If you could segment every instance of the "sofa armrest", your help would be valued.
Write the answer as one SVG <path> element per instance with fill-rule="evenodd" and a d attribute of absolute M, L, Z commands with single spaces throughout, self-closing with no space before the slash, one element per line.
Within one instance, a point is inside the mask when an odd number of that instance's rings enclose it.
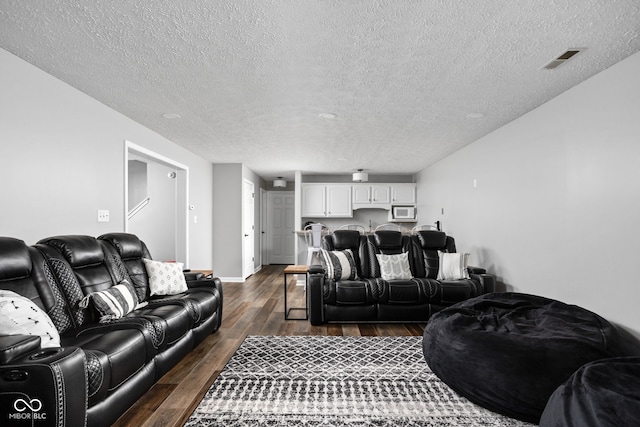
<path fill-rule="evenodd" d="M 87 404 L 87 378 L 84 352 L 78 347 L 65 347 L 63 348 L 47 348 L 30 353 L 7 364 L 0 364 L 0 425 L 11 425 L 21 423 L 28 425 L 86 426 Z"/>
<path fill-rule="evenodd" d="M 470 278 L 476 280 L 481 283 L 482 289 L 482 294 L 491 293 L 495 292 L 495 276 L 488 274 L 478 274 L 470 272 Z M 482 270 L 484 269 L 479 269 Z"/>
<path fill-rule="evenodd" d="M 186 281 L 193 281 L 202 279 L 206 276 L 203 273 L 199 272 L 191 272 L 185 271 L 183 273 L 185 277 Z"/>
<path fill-rule="evenodd" d="M 221 283 L 220 279 L 216 277 L 208 278 L 202 276 L 196 279 L 192 279 L 186 278 L 188 288 L 200 288 L 198 287 L 207 288 L 221 288 Z M 197 274 L 202 274 L 201 272 Z"/>
<path fill-rule="evenodd" d="M 467 270 L 469 273 L 470 274 L 486 274 L 487 272 L 485 268 L 478 267 L 474 266 L 469 266 L 468 265 Z"/>
<path fill-rule="evenodd" d="M 26 335 L 0 335 L 0 365 L 4 365 L 8 364 L 14 360 L 23 357 L 40 349 L 41 344 L 41 340 L 40 336 Z"/>
<path fill-rule="evenodd" d="M 323 300 L 323 293 L 325 277 L 324 269 L 319 265 L 313 265 L 309 267 L 307 289 L 307 304 L 310 323 L 313 325 L 320 325 L 325 323 L 324 317 Z"/>
<path fill-rule="evenodd" d="M 218 297 L 219 301 L 219 306 L 217 312 L 218 319 L 215 328 L 216 331 L 220 328 L 222 320 L 223 298 L 223 289 L 221 280 L 217 277 L 205 278 L 207 277 L 203 277 L 197 280 L 187 280 L 187 285 L 189 289 L 207 289 Z"/>
<path fill-rule="evenodd" d="M 314 264 L 309 266 L 308 271 L 309 274 L 320 274 L 324 275 L 325 273 L 325 271 L 321 264 Z"/>

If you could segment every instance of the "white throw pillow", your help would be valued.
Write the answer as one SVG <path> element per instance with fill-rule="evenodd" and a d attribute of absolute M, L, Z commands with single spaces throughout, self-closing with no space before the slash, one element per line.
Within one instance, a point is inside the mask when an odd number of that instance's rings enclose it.
<path fill-rule="evenodd" d="M 390 280 L 409 279 L 413 278 L 408 261 L 408 253 L 402 253 L 400 254 L 387 255 L 381 254 L 376 254 L 377 259 L 380 266 L 381 276 L 383 280 Z"/>
<path fill-rule="evenodd" d="M 144 263 L 149 279 L 150 295 L 175 295 L 187 291 L 188 287 L 183 272 L 183 263 L 175 262 L 161 262 L 143 258 Z"/>
<path fill-rule="evenodd" d="M 0 330 L 3 334 L 12 335 L 36 335 L 41 337 L 41 347 L 60 347 L 60 337 L 58 331 L 47 314 L 29 299 L 11 291 L 4 290 L 0 290 Z"/>
<path fill-rule="evenodd" d="M 437 280 L 450 280 L 469 279 L 470 277 L 467 270 L 469 253 L 446 253 L 439 251 L 439 268 L 437 278 Z"/>

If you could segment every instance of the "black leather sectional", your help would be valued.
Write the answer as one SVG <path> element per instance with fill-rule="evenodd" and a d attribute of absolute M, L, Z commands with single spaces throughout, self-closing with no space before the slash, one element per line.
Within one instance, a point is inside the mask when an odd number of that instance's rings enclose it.
<path fill-rule="evenodd" d="M 323 237 L 323 249 L 330 251 L 350 250 L 355 259 L 357 275 L 353 280 L 335 280 L 327 275 L 325 269 L 320 265 L 310 266 L 307 296 L 310 322 L 315 325 L 331 322 L 426 322 L 435 312 L 463 300 L 494 291 L 496 279 L 483 268 L 468 267 L 469 277 L 456 280 L 438 280 L 439 252 L 456 253 L 455 240 L 441 231 L 420 231 L 413 235 L 407 235 L 398 231 L 384 230 L 365 235 L 353 230 L 337 230 Z M 407 253 L 412 278 L 383 280 L 376 254 L 396 254 Z"/>
<path fill-rule="evenodd" d="M 188 291 L 168 296 L 150 296 L 148 278 L 142 258 L 152 258 L 144 243 L 133 234 L 115 233 L 98 237 L 67 235 L 44 239 L 32 246 L 27 246 L 22 240 L 0 236 L 0 289 L 14 292 L 29 299 L 48 314 L 60 335 L 60 347 L 41 348 L 41 336 L 17 335 L 11 330 L 0 330 L 0 417 L 0 424 L 23 422 L 27 425 L 108 426 L 118 418 L 163 375 L 209 335 L 220 328 L 223 302 L 221 282 L 218 278 L 207 279 L 195 274 L 187 275 Z M 93 306 L 83 307 L 82 299 L 93 292 L 109 289 L 125 280 L 132 284 L 138 299 L 148 304 L 118 319 L 101 322 Z"/>

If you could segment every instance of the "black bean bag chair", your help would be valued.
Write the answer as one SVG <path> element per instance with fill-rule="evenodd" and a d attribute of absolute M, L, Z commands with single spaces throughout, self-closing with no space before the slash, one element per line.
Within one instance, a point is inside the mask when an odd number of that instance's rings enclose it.
<path fill-rule="evenodd" d="M 467 300 L 446 308 L 432 316 L 424 331 L 423 348 L 426 361 L 433 372 L 456 392 L 473 402 L 493 411 L 527 422 L 538 423 L 547 402 L 554 390 L 569 378 L 582 365 L 596 360 L 627 355 L 621 338 L 616 328 L 603 318 L 585 309 L 538 296 L 515 293 L 491 293 Z"/>
<path fill-rule="evenodd" d="M 640 426 L 640 357 L 623 357 L 596 361 L 583 366 L 552 394 L 541 417 L 540 427 L 609 427 Z"/>

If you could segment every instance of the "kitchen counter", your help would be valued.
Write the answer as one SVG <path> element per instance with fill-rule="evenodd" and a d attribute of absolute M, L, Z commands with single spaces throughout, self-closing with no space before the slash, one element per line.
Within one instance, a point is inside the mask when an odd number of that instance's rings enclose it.
<path fill-rule="evenodd" d="M 308 233 L 312 233 L 309 231 L 299 230 L 295 230 L 294 233 L 299 236 L 303 236 Z M 403 228 L 402 233 L 406 235 L 411 235 L 413 230 L 409 229 L 404 229 Z M 339 230 L 337 229 L 334 230 L 330 229 L 328 230 L 323 230 L 322 233 L 323 235 L 330 234 L 334 231 Z M 371 231 L 366 231 L 365 230 L 364 235 L 369 235 L 374 234 L 375 230 L 369 230 Z"/>

